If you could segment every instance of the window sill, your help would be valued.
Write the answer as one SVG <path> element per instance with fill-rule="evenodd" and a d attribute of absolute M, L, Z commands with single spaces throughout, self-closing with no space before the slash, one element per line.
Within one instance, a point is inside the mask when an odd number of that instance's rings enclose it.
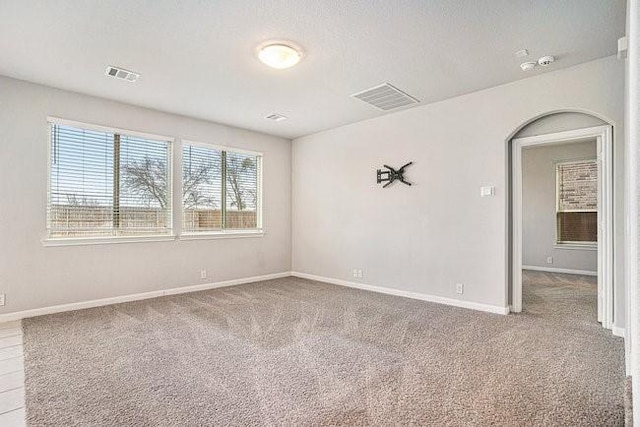
<path fill-rule="evenodd" d="M 579 243 L 555 243 L 554 246 L 555 249 L 576 250 L 589 250 L 596 251 L 598 248 L 597 243 L 593 244 L 587 243 L 583 244 Z"/>
<path fill-rule="evenodd" d="M 157 242 L 174 241 L 177 237 L 173 235 L 155 235 L 153 236 L 126 236 L 104 237 L 67 238 L 51 238 L 42 240 L 43 246 L 48 247 L 71 246 L 96 245 L 130 243 Z"/>
<path fill-rule="evenodd" d="M 191 233 L 180 235 L 179 239 L 187 241 L 192 240 L 223 239 L 234 238 L 250 238 L 261 237 L 265 235 L 265 231 L 261 229 L 257 229 L 255 230 L 233 230 L 210 232 Z"/>

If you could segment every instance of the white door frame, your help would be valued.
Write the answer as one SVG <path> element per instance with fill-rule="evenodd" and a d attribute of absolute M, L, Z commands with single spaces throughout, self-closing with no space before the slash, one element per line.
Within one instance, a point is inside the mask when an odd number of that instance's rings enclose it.
<path fill-rule="evenodd" d="M 542 135 L 512 139 L 512 219 L 513 226 L 512 245 L 512 304 L 511 311 L 516 312 L 522 311 L 522 255 L 523 251 L 522 220 L 523 203 L 522 198 L 522 151 L 526 147 L 567 143 L 595 137 L 597 141 L 598 186 L 598 239 L 597 243 L 598 257 L 598 319 L 606 329 L 611 329 L 613 325 L 613 177 L 613 154 L 612 127 L 608 125 L 600 126 Z"/>

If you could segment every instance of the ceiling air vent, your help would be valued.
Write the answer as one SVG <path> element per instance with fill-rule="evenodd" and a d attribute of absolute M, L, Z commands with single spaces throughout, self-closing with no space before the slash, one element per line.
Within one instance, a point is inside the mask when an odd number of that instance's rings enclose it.
<path fill-rule="evenodd" d="M 386 111 L 421 102 L 419 100 L 409 95 L 388 83 L 386 83 L 352 95 L 351 96 L 369 104 L 383 111 Z"/>
<path fill-rule="evenodd" d="M 117 67 L 112 66 L 108 66 L 105 72 L 106 75 L 131 82 L 135 82 L 140 76 L 140 74 L 127 70 Z"/>
<path fill-rule="evenodd" d="M 274 113 L 267 115 L 265 118 L 276 122 L 281 121 L 287 119 L 287 117 L 283 115 L 275 113 Z"/>

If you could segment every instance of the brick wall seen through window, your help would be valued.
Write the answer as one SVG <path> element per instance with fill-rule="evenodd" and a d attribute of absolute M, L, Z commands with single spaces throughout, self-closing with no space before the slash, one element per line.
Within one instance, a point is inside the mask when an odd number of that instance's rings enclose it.
<path fill-rule="evenodd" d="M 557 243 L 589 243 L 597 241 L 597 164 L 595 160 L 578 161 L 558 163 L 556 167 L 557 187 L 557 208 L 556 212 L 557 228 Z"/>

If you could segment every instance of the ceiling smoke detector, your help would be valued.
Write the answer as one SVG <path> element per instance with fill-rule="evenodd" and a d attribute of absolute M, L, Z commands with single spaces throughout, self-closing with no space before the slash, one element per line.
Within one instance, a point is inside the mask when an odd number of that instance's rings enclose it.
<path fill-rule="evenodd" d="M 537 65 L 536 62 L 525 62 L 520 65 L 521 69 L 526 72 L 527 71 L 533 70 L 536 66 Z"/>
<path fill-rule="evenodd" d="M 132 71 L 126 70 L 122 68 L 111 66 L 107 66 L 105 73 L 108 76 L 113 77 L 130 82 L 136 82 L 140 76 L 140 74 Z"/>
<path fill-rule="evenodd" d="M 555 60 L 556 59 L 552 56 L 543 56 L 538 60 L 538 64 L 542 66 L 548 66 L 552 64 Z"/>
<path fill-rule="evenodd" d="M 287 117 L 281 114 L 273 113 L 266 116 L 265 117 L 266 119 L 278 122 L 287 119 Z"/>

